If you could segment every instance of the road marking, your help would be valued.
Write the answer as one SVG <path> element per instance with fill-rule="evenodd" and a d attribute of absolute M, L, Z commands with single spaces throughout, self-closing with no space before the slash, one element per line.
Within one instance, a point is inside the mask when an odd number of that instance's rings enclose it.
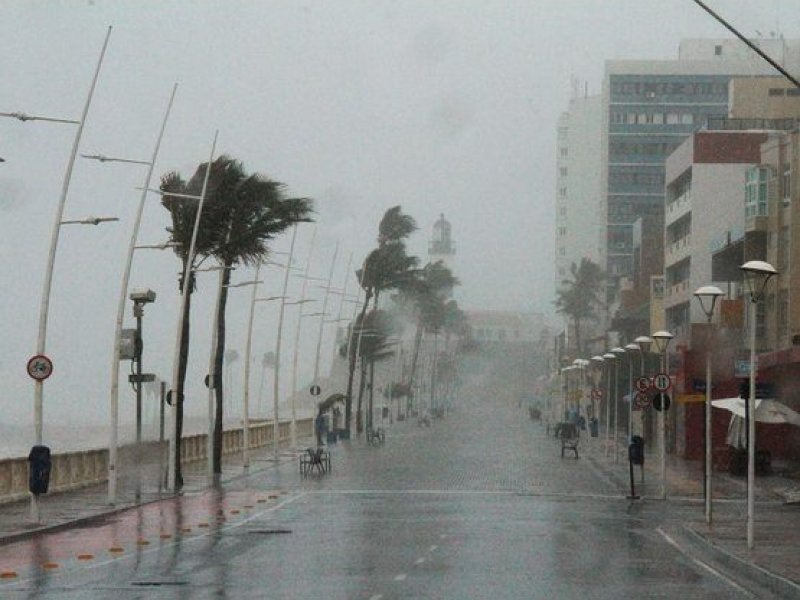
<path fill-rule="evenodd" d="M 398 574 L 396 577 L 395 575 L 394 581 L 402 581 L 406 579 L 407 575 L 403 573 L 404 574 Z"/>
<path fill-rule="evenodd" d="M 417 565 L 423 564 L 426 560 L 425 558 L 421 557 L 415 561 L 416 566 Z"/>
<path fill-rule="evenodd" d="M 372 596 L 371 596 L 369 600 L 380 600 L 384 597 L 383 596 L 382 594 L 376 594 Z"/>
<path fill-rule="evenodd" d="M 136 555 L 132 554 L 120 554 L 111 559 L 96 563 L 83 565 L 80 569 L 87 570 L 105 567 L 105 566 L 156 552 L 163 552 L 164 548 L 174 546 L 193 543 L 217 534 L 221 531 L 239 528 L 253 520 L 257 519 L 267 513 L 273 512 L 306 496 L 305 491 L 295 496 L 288 497 L 277 503 L 237 522 L 221 526 L 214 532 L 205 530 L 193 536 L 166 543 L 157 547 L 151 547 L 143 550 Z M 34 577 L 28 577 L 5 584 L 2 588 L 13 588 L 31 581 Z M 112 553 L 123 553 L 124 549 L 118 546 L 114 546 L 108 550 Z M 183 528 L 182 532 L 189 532 L 192 528 Z M 57 574 L 65 574 L 63 570 Z"/>
<path fill-rule="evenodd" d="M 670 536 L 659 527 L 655 529 L 664 539 L 678 551 L 685 556 L 689 558 L 696 564 L 715 576 L 724 581 L 748 597 L 755 597 L 753 594 L 730 578 L 726 576 L 709 565 L 691 556 Z"/>
<path fill-rule="evenodd" d="M 429 552 L 433 552 L 439 547 L 436 545 L 431 545 L 429 548 Z"/>

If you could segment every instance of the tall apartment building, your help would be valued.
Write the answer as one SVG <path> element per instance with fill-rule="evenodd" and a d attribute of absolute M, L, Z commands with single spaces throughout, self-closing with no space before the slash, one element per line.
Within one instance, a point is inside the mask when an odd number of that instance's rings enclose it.
<path fill-rule="evenodd" d="M 556 214 L 555 289 L 562 287 L 562 281 L 569 278 L 571 263 L 580 264 L 582 258 L 586 257 L 602 266 L 604 260 L 602 243 L 605 217 L 603 207 L 604 199 L 601 186 L 601 96 L 574 97 L 570 102 L 568 110 L 562 114 L 558 121 L 556 167 Z"/>
<path fill-rule="evenodd" d="M 748 173 L 761 162 L 761 145 L 769 139 L 771 134 L 766 131 L 725 131 L 703 130 L 695 133 L 682 143 L 667 159 L 665 164 L 666 180 L 665 236 L 664 259 L 665 287 L 664 303 L 666 328 L 675 335 L 678 343 L 686 343 L 691 333 L 690 324 L 705 321 L 700 305 L 692 295 L 700 286 L 723 283 L 713 281 L 710 247 L 733 231 L 743 231 L 745 219 L 745 183 Z"/>
<path fill-rule="evenodd" d="M 714 117 L 726 117 L 729 111 L 729 83 L 733 76 L 761 76 L 774 74 L 772 68 L 738 40 L 701 39 L 681 41 L 678 59 L 661 61 L 619 60 L 607 61 L 603 86 L 602 186 L 606 194 L 606 264 L 610 299 L 614 297 L 623 278 L 630 279 L 633 273 L 633 224 L 639 217 L 648 216 L 663 220 L 665 195 L 665 160 L 687 137 Z M 791 69 L 800 66 L 800 42 L 780 39 L 757 40 L 762 49 Z M 644 273 L 641 280 L 647 280 L 651 274 Z"/>

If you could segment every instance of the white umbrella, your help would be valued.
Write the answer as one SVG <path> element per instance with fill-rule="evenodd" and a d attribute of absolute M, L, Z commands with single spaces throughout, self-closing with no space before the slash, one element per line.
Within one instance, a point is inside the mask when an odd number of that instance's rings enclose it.
<path fill-rule="evenodd" d="M 787 423 L 800 426 L 800 414 L 781 403 L 775 400 L 769 399 L 755 399 L 755 419 L 757 422 L 773 424 L 782 424 Z M 730 411 L 734 415 L 741 418 L 745 418 L 745 408 L 746 400 L 738 397 L 722 399 L 712 401 L 712 406 Z"/>

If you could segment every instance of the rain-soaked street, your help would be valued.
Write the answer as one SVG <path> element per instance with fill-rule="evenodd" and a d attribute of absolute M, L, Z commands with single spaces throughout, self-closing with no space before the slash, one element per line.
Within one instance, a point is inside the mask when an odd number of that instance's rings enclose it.
<path fill-rule="evenodd" d="M 224 484 L 224 491 L 198 493 L 143 506 L 91 524 L 0 547 L 0 570 L 18 575 L 3 585 L 2 597 L 39 598 L 515 598 L 734 598 L 751 596 L 701 555 L 687 552 L 679 538 L 680 523 L 694 506 L 645 500 L 632 506 L 602 471 L 602 459 L 591 459 L 592 449 L 584 446 L 582 459 L 560 458 L 559 448 L 541 424 L 528 420 L 517 405 L 473 396 L 428 428 L 411 421 L 391 425 L 384 446 L 372 447 L 359 440 L 333 447 L 333 473 L 301 480 L 295 460 L 287 456 L 279 469 L 259 463 L 251 476 Z"/>

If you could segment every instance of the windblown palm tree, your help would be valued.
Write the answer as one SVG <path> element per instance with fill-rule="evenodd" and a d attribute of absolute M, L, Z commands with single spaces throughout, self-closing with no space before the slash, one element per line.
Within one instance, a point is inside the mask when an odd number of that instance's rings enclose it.
<path fill-rule="evenodd" d="M 364 302 L 357 322 L 363 322 L 370 302 L 374 299 L 376 309 L 379 295 L 383 290 L 394 289 L 404 286 L 410 279 L 414 268 L 418 262 L 418 258 L 407 255 L 404 240 L 417 227 L 412 217 L 403 213 L 399 205 L 387 210 L 379 224 L 378 245 L 367 257 L 362 268 L 356 272 L 361 286 L 365 290 Z M 349 436 L 351 419 L 353 383 L 356 365 L 356 356 L 351 354 L 349 366 L 345 410 L 345 426 Z M 362 432 L 363 426 L 359 416 L 356 424 L 358 433 Z M 353 347 L 354 341 L 352 337 L 356 328 L 352 328 L 349 346 Z"/>
<path fill-rule="evenodd" d="M 578 266 L 573 262 L 570 269 L 571 279 L 563 280 L 562 285 L 556 292 L 556 312 L 572 320 L 575 334 L 575 347 L 576 357 L 584 353 L 582 340 L 581 321 L 596 318 L 596 308 L 601 306 L 600 296 L 602 283 L 605 276 L 599 265 L 584 257 Z"/>
<path fill-rule="evenodd" d="M 218 374 L 223 372 L 225 352 L 225 317 L 228 287 L 233 267 L 239 265 L 252 266 L 266 259 L 269 252 L 268 242 L 296 223 L 310 220 L 311 201 L 305 198 L 285 198 L 285 185 L 258 174 L 247 174 L 240 162 L 226 156 L 221 156 L 212 163 L 204 210 L 209 212 L 202 220 L 198 237 L 198 262 L 213 255 L 223 269 L 217 316 L 217 342 L 214 372 Z M 196 213 L 184 203 L 170 202 L 165 204 L 173 216 L 172 241 L 177 243 L 176 252 L 180 252 L 185 243 L 187 252 L 192 228 L 176 238 L 175 231 L 184 231 L 184 222 Z M 216 408 L 213 461 L 215 474 L 221 472 L 222 429 L 224 388 L 221 377 L 215 377 Z M 169 174 L 162 182 L 162 190 L 178 193 L 192 193 L 192 182 L 198 178 L 197 173 L 185 186 L 177 174 Z M 186 349 L 182 351 L 181 390 L 185 377 L 185 365 L 188 354 L 188 334 L 186 334 Z M 182 427 L 182 407 L 179 403 L 179 432 Z M 189 313 L 187 309 L 184 332 L 188 332 Z M 198 169 L 198 173 L 205 174 L 205 164 Z"/>

